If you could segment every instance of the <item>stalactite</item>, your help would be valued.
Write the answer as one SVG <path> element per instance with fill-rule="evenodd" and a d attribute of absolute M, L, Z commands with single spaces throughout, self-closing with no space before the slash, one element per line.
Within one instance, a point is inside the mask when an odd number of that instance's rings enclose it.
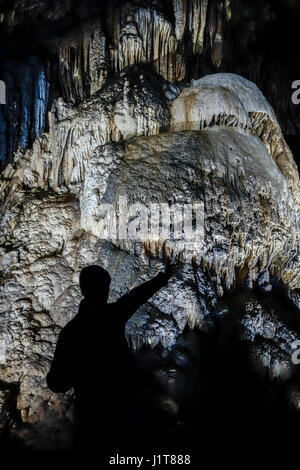
<path fill-rule="evenodd" d="M 45 128 L 45 120 L 47 111 L 47 107 L 49 94 L 49 88 L 50 86 L 45 77 L 44 70 L 41 70 L 36 86 L 34 101 L 34 138 L 38 138 L 42 133 Z"/>
<path fill-rule="evenodd" d="M 101 89 L 103 85 L 106 81 L 109 71 L 109 63 L 107 47 L 107 39 L 102 30 L 99 24 L 92 29 L 91 37 L 87 48 L 87 40 L 85 43 L 86 50 L 85 57 L 88 56 L 89 60 L 88 66 L 90 73 L 90 95 L 94 94 Z"/>
<path fill-rule="evenodd" d="M 157 72 L 166 79 L 173 81 L 177 79 L 176 74 L 176 57 L 177 41 L 171 24 L 153 8 L 139 8 L 134 11 L 133 15 L 127 17 L 127 21 L 121 29 L 118 50 L 118 69 L 122 70 L 124 67 L 142 62 L 151 63 Z"/>
<path fill-rule="evenodd" d="M 1 183 L 1 193 L 14 192 L 20 184 L 37 188 L 60 190 L 85 181 L 88 185 L 87 167 L 97 148 L 101 145 L 128 139 L 134 136 L 154 136 L 166 129 L 166 120 L 169 120 L 168 130 L 170 134 L 188 130 L 201 132 L 203 149 L 207 145 L 206 157 L 201 164 L 201 171 L 206 177 L 206 209 L 215 214 L 222 213 L 211 188 L 218 188 L 221 184 L 209 179 L 213 173 L 233 189 L 240 199 L 245 197 L 254 181 L 250 178 L 246 185 L 248 171 L 244 153 L 254 154 L 256 144 L 258 153 L 264 160 L 264 166 L 269 168 L 269 184 L 264 183 L 251 193 L 254 198 L 251 204 L 259 204 L 258 194 L 273 202 L 276 187 L 275 180 L 285 182 L 280 196 L 272 210 L 276 215 L 277 225 L 290 221 L 289 243 L 298 250 L 297 228 L 299 223 L 293 212 L 300 206 L 300 182 L 292 155 L 285 142 L 273 111 L 261 93 L 254 84 L 233 74 L 220 74 L 210 75 L 192 83 L 191 87 L 182 90 L 176 99 L 176 90 L 165 89 L 166 83 L 161 88 L 161 96 L 158 100 L 157 87 L 153 88 L 146 75 L 141 74 L 134 76 L 129 73 L 105 89 L 96 100 L 92 99 L 73 109 L 58 101 L 52 115 L 57 116 L 58 120 L 50 119 L 50 132 L 35 142 L 32 152 L 20 158 L 14 169 L 10 166 L 4 171 Z M 271 233 L 265 237 L 266 244 L 241 237 L 238 244 L 239 249 L 233 248 L 229 262 L 227 250 L 209 249 L 218 245 L 218 233 L 214 231 L 214 236 L 208 246 L 205 262 L 216 274 L 217 291 L 220 296 L 236 282 L 235 266 L 243 266 L 247 260 L 249 287 L 256 280 L 262 269 L 267 268 L 276 272 L 280 269 L 281 279 L 293 289 L 298 287 L 300 273 L 295 264 L 287 255 L 286 234 L 278 238 Z M 161 239 L 154 242 L 150 238 L 145 250 L 153 256 L 181 256 L 181 245 Z M 87 197 L 88 203 L 82 223 L 86 231 L 94 234 L 98 238 L 104 237 L 92 212 L 93 203 Z M 234 132 L 235 141 L 246 142 L 243 152 L 237 156 L 222 153 L 221 142 L 227 142 L 231 149 L 230 133 L 221 134 L 224 127 Z M 234 221 L 235 215 L 228 213 L 227 222 L 237 233 L 240 222 Z M 170 114 L 165 107 L 167 93 L 173 93 Z M 200 251 L 194 246 L 197 252 L 187 253 L 191 257 L 195 256 L 198 264 L 201 260 Z M 212 141 L 219 143 L 212 159 L 207 158 L 213 151 Z M 126 250 L 135 252 L 135 247 L 127 240 Z M 231 202 L 236 211 L 239 199 Z M 286 255 L 288 261 L 284 269 L 282 261 Z M 107 185 L 103 180 L 100 185 L 103 191 Z M 140 175 L 136 180 L 143 180 Z M 260 270 L 256 269 L 259 262 Z"/>
<path fill-rule="evenodd" d="M 65 98 L 73 102 L 78 102 L 100 90 L 106 80 L 109 69 L 106 38 L 103 32 L 102 23 L 100 17 L 93 20 L 85 22 L 81 27 L 80 32 L 70 31 L 63 39 L 55 41 L 51 46 L 55 51 L 58 47 L 58 56 L 60 71 L 60 78 Z"/>
<path fill-rule="evenodd" d="M 232 58 L 233 45 L 230 34 L 240 20 L 241 26 L 239 52 L 246 50 L 249 44 L 256 41 L 257 22 L 254 17 L 255 7 L 239 8 L 234 0 L 173 0 L 173 13 L 166 4 L 150 0 L 146 3 L 130 0 L 123 2 L 101 2 L 92 6 L 91 10 L 85 12 L 78 24 L 74 25 L 74 20 L 70 16 L 65 33 L 53 34 L 53 22 L 71 13 L 71 3 L 53 2 L 53 12 L 45 1 L 46 11 L 37 2 L 31 10 L 28 3 L 15 0 L 14 5 L 3 14 L 3 25 L 11 32 L 22 23 L 22 13 L 28 15 L 28 21 L 38 26 L 40 18 L 48 18 L 45 24 L 51 38 L 43 45 L 51 52 L 50 63 L 51 74 L 47 73 L 47 80 L 50 79 L 50 96 L 60 94 L 70 103 L 79 103 L 100 91 L 109 77 L 131 66 L 147 63 L 161 76 L 173 83 L 202 75 L 202 62 L 209 53 L 212 63 L 206 64 L 206 73 L 220 68 L 222 64 L 232 70 Z M 2 110 L 2 120 L 7 118 L 3 115 L 9 113 L 14 118 L 7 120 L 6 145 L 2 147 L 2 160 L 6 162 L 13 160 L 14 153 L 18 147 L 26 149 L 32 145 L 32 140 L 37 134 L 34 130 L 36 123 L 32 125 L 28 110 L 27 95 L 20 84 L 16 93 L 14 73 L 7 71 L 8 101 L 6 110 Z M 289 77 L 282 75 L 284 68 L 269 64 L 270 73 L 274 76 L 271 87 L 264 77 L 266 71 L 262 69 L 263 56 L 250 54 L 247 66 L 242 74 L 260 84 L 264 84 L 266 94 L 276 106 L 281 108 L 281 121 L 286 122 L 286 126 L 294 129 L 296 120 L 292 116 L 288 86 L 283 96 L 278 91 L 279 84 L 284 80 L 288 83 Z M 265 7 L 262 19 L 266 22 L 272 21 L 271 9 Z M 23 114 L 21 130 L 15 127 L 15 116 Z M 226 36 L 228 51 L 224 65 L 223 56 L 223 38 Z M 27 72 L 23 71 L 24 80 L 31 80 L 27 76 Z M 46 119 L 40 115 L 40 123 Z M 247 0 L 243 0 L 242 5 L 247 4 Z M 57 56 L 57 64 L 53 58 Z"/>
<path fill-rule="evenodd" d="M 121 70 L 126 67 L 142 62 L 146 62 L 146 55 L 143 47 L 142 40 L 138 32 L 136 24 L 132 16 L 128 16 L 127 21 L 121 30 L 118 48 L 118 69 Z"/>
<path fill-rule="evenodd" d="M 188 23 L 192 38 L 193 50 L 194 53 L 201 53 L 203 48 L 204 34 L 208 4 L 208 0 L 192 0 L 190 4 L 189 18 Z"/>
<path fill-rule="evenodd" d="M 183 37 L 186 25 L 187 11 L 187 4 L 186 0 L 174 0 L 174 7 L 175 25 L 175 29 L 176 39 L 181 42 L 182 37 Z"/>
<path fill-rule="evenodd" d="M 281 321 L 270 306 L 276 289 L 286 301 L 284 315 L 291 305 L 294 323 L 300 308 L 300 181 L 295 161 L 278 122 L 287 122 L 289 92 L 279 93 L 280 85 L 290 80 L 281 64 L 270 65 L 261 43 L 258 55 L 247 46 L 258 43 L 256 8 L 249 0 L 169 0 L 87 1 L 88 8 L 81 2 L 55 0 L 49 1 L 13 0 L 0 15 L 0 34 L 18 45 L 15 57 L 10 58 L 3 49 L 0 74 L 7 87 L 7 105 L 0 105 L 0 155 L 6 165 L 0 177 L 1 222 L 0 227 L 0 434 L 3 418 L 18 439 L 25 436 L 30 445 L 52 445 L 61 428 L 69 427 L 70 397 L 54 394 L 46 387 L 45 378 L 60 330 L 76 312 L 81 298 L 77 280 L 81 268 L 89 264 L 100 264 L 112 274 L 110 302 L 163 269 L 167 260 L 178 260 L 180 269 L 161 290 L 139 309 L 126 325 L 126 337 L 130 346 L 154 355 L 160 350 L 163 365 L 169 364 L 169 370 L 154 368 L 159 383 L 169 391 L 174 380 L 184 384 L 182 368 L 191 376 L 203 360 L 203 347 L 196 351 L 194 338 L 223 338 L 232 322 L 238 303 L 238 338 L 250 346 L 250 362 L 263 372 L 267 365 L 273 378 L 292 378 L 291 344 L 299 335 Z M 140 212 L 134 214 L 131 204 L 149 209 L 143 237 L 135 239 Z M 120 216 L 129 215 L 128 225 L 133 224 L 133 231 L 110 237 L 109 227 L 120 227 Z M 162 394 L 158 399 L 163 409 L 178 413 L 178 399 Z M 22 55 L 21 42 L 31 51 L 30 27 L 41 41 L 34 51 Z M 262 1 L 264 27 L 273 21 L 270 2 Z M 167 209 L 153 216 L 158 232 L 147 231 L 155 203 Z M 17 418 L 13 427 L 7 408 L 9 390 Z M 195 203 L 201 208 L 190 216 L 188 225 L 179 219 Z M 186 235 L 196 220 L 202 227 L 191 240 Z M 235 60 L 239 74 L 215 73 L 217 69 L 234 70 Z M 125 194 L 131 207 L 120 209 L 120 198 Z M 256 292 L 261 293 L 267 302 L 258 302 Z M 111 205 L 112 211 L 105 220 L 107 204 Z M 243 77 L 255 77 L 256 85 Z M 277 119 L 278 105 L 284 113 Z M 266 99 L 257 84 L 268 94 Z M 269 98 L 276 103 L 273 111 Z"/>
<path fill-rule="evenodd" d="M 211 45 L 211 53 L 212 63 L 218 68 L 220 67 L 222 60 L 223 39 L 222 32 L 222 23 L 223 5 L 223 1 L 215 0 L 212 5 L 210 18 L 209 25 L 209 30 Z"/>
<path fill-rule="evenodd" d="M 226 16 L 227 21 L 230 21 L 232 14 L 231 7 L 230 3 L 231 5 L 231 0 L 225 0 L 225 5 L 224 5 Z"/>
<path fill-rule="evenodd" d="M 3 115 L 0 110 L 0 156 L 1 170 L 3 169 L 4 165 L 5 157 L 7 154 L 7 143 L 6 139 L 7 129 L 7 124 L 5 119 Z"/>
<path fill-rule="evenodd" d="M 7 92 L 7 104 L 1 108 L 0 113 L 2 124 L 1 128 L 3 129 L 1 140 L 2 142 L 0 159 L 13 162 L 14 154 L 19 148 L 25 150 L 32 145 L 32 142 L 35 138 L 40 136 L 45 129 L 45 118 L 48 108 L 48 98 L 49 84 L 46 79 L 44 70 L 44 66 L 38 58 L 34 56 L 29 56 L 26 61 L 22 61 L 15 65 L 13 62 L 7 62 L 4 66 L 3 76 L 6 84 Z"/>

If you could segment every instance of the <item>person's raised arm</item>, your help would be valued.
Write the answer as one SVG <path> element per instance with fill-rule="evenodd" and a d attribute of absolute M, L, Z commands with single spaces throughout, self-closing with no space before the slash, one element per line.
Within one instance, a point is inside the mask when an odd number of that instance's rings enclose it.
<path fill-rule="evenodd" d="M 157 291 L 168 283 L 168 281 L 172 276 L 178 269 L 178 265 L 174 264 L 167 264 L 165 271 L 160 273 L 154 277 L 150 280 L 140 285 L 133 289 L 128 293 L 124 295 L 116 302 L 119 308 L 123 310 L 125 315 L 121 316 L 125 323 L 135 311 L 157 292 Z"/>

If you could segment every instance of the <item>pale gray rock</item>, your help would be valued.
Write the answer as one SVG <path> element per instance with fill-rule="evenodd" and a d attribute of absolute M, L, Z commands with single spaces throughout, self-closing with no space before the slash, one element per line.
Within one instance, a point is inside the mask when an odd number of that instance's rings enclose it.
<path fill-rule="evenodd" d="M 172 348 L 186 326 L 208 330 L 219 298 L 229 289 L 246 282 L 249 287 L 258 279 L 262 286 L 268 286 L 270 275 L 277 276 L 286 287 L 294 291 L 300 288 L 299 249 L 299 179 L 292 156 L 283 138 L 272 109 L 255 86 L 241 77 L 225 74 L 209 76 L 189 86 L 178 88 L 161 79 L 150 78 L 144 70 L 134 70 L 113 79 L 91 98 L 74 107 L 58 99 L 50 114 L 50 132 L 42 135 L 24 155 L 18 153 L 13 164 L 7 166 L 1 177 L 0 191 L 2 200 L 0 237 L 1 289 L 2 302 L 0 314 L 0 381 L 19 384 L 16 406 L 22 420 L 30 429 L 20 426 L 12 431 L 33 443 L 40 433 L 49 436 L 54 427 L 70 429 L 70 397 L 56 396 L 47 388 L 45 380 L 60 329 L 76 314 L 80 298 L 78 283 L 79 272 L 86 265 L 98 263 L 110 272 L 112 279 L 111 301 L 163 269 L 165 260 L 177 258 L 183 265 L 178 274 L 128 321 L 126 332 L 128 343 L 137 350 L 144 344 Z M 162 235 L 136 240 L 129 236 L 108 239 L 103 222 L 102 204 L 117 205 L 121 195 L 126 195 L 129 204 L 142 203 L 147 209 L 152 204 L 202 204 L 203 236 L 186 245 L 182 229 L 176 239 Z M 295 334 L 253 306 L 254 313 L 245 317 L 244 327 L 250 341 L 255 342 L 255 333 L 272 342 L 272 349 L 257 353 L 269 367 L 273 349 L 274 375 L 281 375 L 281 364 L 290 352 L 289 345 Z M 39 442 L 42 447 L 48 447 L 44 436 Z M 133 212 L 129 219 L 134 223 L 138 218 Z"/>
<path fill-rule="evenodd" d="M 285 380 L 293 376 L 297 369 L 295 365 L 292 361 L 292 356 L 293 350 L 292 346 L 293 342 L 299 339 L 299 333 L 288 328 L 278 316 L 273 308 L 265 306 L 252 296 L 246 301 L 244 315 L 241 320 L 242 332 L 242 339 L 248 340 L 252 343 L 250 356 L 256 369 L 264 373 L 267 367 L 272 378 L 276 377 Z"/>

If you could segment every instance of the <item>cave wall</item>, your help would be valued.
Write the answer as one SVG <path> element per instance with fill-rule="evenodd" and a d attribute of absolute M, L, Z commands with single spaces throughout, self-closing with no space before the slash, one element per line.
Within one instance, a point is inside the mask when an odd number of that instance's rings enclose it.
<path fill-rule="evenodd" d="M 285 287 L 284 295 L 297 312 L 300 304 L 299 285 L 299 206 L 300 184 L 297 168 L 272 109 L 256 86 L 242 77 L 232 74 L 209 75 L 180 89 L 160 78 L 150 77 L 134 68 L 108 84 L 98 95 L 75 107 L 69 106 L 59 97 L 50 116 L 50 131 L 42 135 L 25 154 L 15 154 L 15 163 L 7 166 L 1 176 L 1 262 L 2 284 L 0 363 L 2 389 L 8 394 L 13 383 L 15 394 L 15 408 L 18 418 L 12 421 L 3 400 L 4 423 L 11 422 L 10 435 L 33 448 L 61 448 L 70 443 L 72 395 L 52 394 L 45 381 L 59 331 L 76 313 L 80 298 L 78 275 L 83 266 L 96 263 L 106 268 L 113 278 L 110 302 L 156 273 L 167 259 L 179 259 L 183 267 L 174 279 L 129 320 L 126 330 L 127 343 L 138 352 L 143 345 L 174 351 L 186 327 L 203 331 L 214 331 L 213 325 L 220 312 L 219 298 L 241 286 L 251 290 L 257 285 L 264 291 L 272 293 L 274 279 Z M 149 233 L 143 238 L 132 238 L 129 233 L 112 239 L 107 236 L 102 204 L 110 204 L 120 209 L 120 197 L 126 195 L 130 204 L 142 204 L 149 209 L 151 204 L 190 204 L 196 201 L 203 206 L 204 239 L 185 244 L 184 232 L 180 231 L 177 238 Z M 262 304 L 254 296 L 242 310 L 242 338 L 253 343 L 252 353 L 255 366 L 261 369 L 268 363 L 274 377 L 291 379 L 296 371 L 291 359 L 292 344 L 298 337 L 299 323 L 283 326 L 276 310 Z M 173 400 L 171 410 L 176 416 L 181 404 Z M 170 408 L 169 395 L 161 399 L 163 407 Z M 130 217 L 134 225 L 139 216 L 133 212 Z M 221 313 L 231 311 L 225 304 Z M 263 339 L 256 343 L 257 332 Z"/>
<path fill-rule="evenodd" d="M 181 272 L 128 321 L 126 332 L 127 341 L 137 353 L 146 344 L 159 354 L 161 350 L 175 353 L 186 327 L 213 334 L 217 323 L 231 313 L 230 301 L 240 287 L 248 293 L 241 308 L 240 339 L 250 342 L 254 366 L 263 372 L 266 365 L 272 377 L 289 380 L 298 374 L 291 360 L 292 343 L 300 334 L 298 315 L 300 303 L 299 230 L 300 182 L 296 162 L 285 137 L 298 132 L 297 111 L 290 101 L 290 82 L 296 78 L 297 66 L 280 47 L 282 22 L 294 23 L 298 7 L 292 2 L 261 2 L 256 6 L 251 2 L 190 0 L 186 1 L 77 2 L 17 1 L 0 4 L 1 37 L 10 46 L 1 52 L 0 77 L 7 83 L 7 105 L 0 105 L 2 171 L 0 181 L 1 209 L 0 251 L 1 275 L 0 352 L 0 429 L 26 446 L 37 448 L 63 448 L 69 446 L 72 426 L 72 394 L 55 394 L 48 389 L 45 381 L 59 331 L 76 313 L 80 299 L 78 277 L 81 267 L 95 263 L 104 266 L 113 277 L 110 301 L 157 273 L 168 259 L 182 261 Z M 126 194 L 130 204 L 188 204 L 194 201 L 203 205 L 204 242 L 186 247 L 182 231 L 178 239 L 149 235 L 141 241 L 124 238 L 108 239 L 100 210 L 102 204 L 118 205 L 120 196 Z M 255 293 L 255 288 L 273 298 L 278 285 L 290 313 L 281 318 L 276 302 L 264 303 Z M 176 415 L 181 400 L 171 400 L 167 385 L 161 406 L 170 406 Z M 291 26 L 287 41 L 292 44 L 293 30 Z M 171 368 L 160 375 L 167 378 Z M 297 398 L 289 398 L 297 408 Z"/>
<path fill-rule="evenodd" d="M 48 129 L 48 113 L 54 99 L 61 95 L 68 103 L 78 103 L 98 92 L 103 86 L 108 78 L 129 66 L 140 63 L 149 64 L 161 76 L 173 83 L 196 79 L 213 72 L 234 72 L 246 77 L 258 85 L 274 108 L 284 134 L 288 136 L 297 136 L 299 129 L 297 106 L 291 104 L 291 84 L 299 75 L 298 65 L 293 56 L 299 10 L 296 2 L 262 2 L 258 4 L 245 0 L 241 2 L 196 0 L 131 2 L 120 1 L 106 2 L 87 1 L 83 3 L 75 1 L 65 2 L 35 2 L 33 7 L 30 2 L 2 2 L 1 11 L 0 38 L 9 46 L 1 51 L 0 66 L 0 78 L 7 82 L 8 92 L 8 105 L 0 108 L 1 134 L 1 155 L 2 167 L 13 160 L 13 154 L 19 148 L 26 150 L 43 131 Z M 291 45 L 283 51 L 282 30 L 286 43 Z M 297 141 L 290 139 L 293 146 L 297 151 Z"/>

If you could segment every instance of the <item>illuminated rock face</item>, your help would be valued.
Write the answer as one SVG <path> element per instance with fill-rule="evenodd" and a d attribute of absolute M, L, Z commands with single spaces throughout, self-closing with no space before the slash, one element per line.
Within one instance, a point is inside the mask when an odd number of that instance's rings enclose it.
<path fill-rule="evenodd" d="M 164 392 L 156 398 L 162 408 L 176 416 L 181 405 L 181 399 L 199 372 L 197 368 L 185 376 L 180 368 L 181 348 L 197 348 L 200 331 L 214 336 L 217 325 L 226 325 L 227 317 L 234 314 L 240 328 L 240 340 L 250 342 L 249 355 L 254 369 L 264 373 L 264 366 L 269 368 L 271 377 L 293 380 L 296 370 L 291 361 L 293 341 L 299 338 L 300 279 L 299 237 L 300 184 L 296 164 L 285 140 L 273 109 L 255 84 L 236 74 L 218 73 L 203 76 L 203 70 L 217 72 L 230 56 L 231 36 L 244 8 L 233 1 L 199 0 L 104 2 L 85 2 L 89 7 L 78 15 L 78 24 L 65 22 L 72 9 L 72 2 L 17 1 L 0 16 L 1 25 L 11 32 L 28 22 L 45 25 L 48 62 L 31 55 L 21 63 L 5 63 L 4 73 L 9 99 L 7 108 L 0 110 L 0 151 L 6 165 L 0 179 L 1 209 L 0 247 L 1 294 L 0 319 L 0 430 L 14 422 L 11 435 L 34 447 L 47 448 L 67 447 L 70 441 L 72 416 L 72 395 L 53 394 L 47 387 L 45 380 L 60 329 L 76 314 L 80 298 L 78 276 L 82 267 L 95 263 L 107 268 L 112 278 L 110 301 L 162 270 L 165 260 L 177 258 L 183 264 L 179 273 L 129 320 L 126 330 L 127 341 L 136 351 L 141 363 L 147 363 L 141 347 L 148 344 L 154 363 L 167 357 L 172 365 L 169 370 L 159 367 L 156 378 Z M 291 114 L 286 115 L 287 101 L 277 75 L 272 76 L 276 105 L 284 110 L 284 128 L 290 128 Z M 192 241 L 186 238 L 187 227 L 194 217 L 180 219 L 191 206 L 199 209 L 200 230 Z M 110 237 L 107 231 L 126 214 L 131 232 Z M 141 212 L 145 209 L 158 230 L 150 233 L 150 226 L 136 237 L 135 228 L 142 229 Z M 240 31 L 241 49 L 251 42 L 255 27 L 249 18 L 249 26 Z M 262 67 L 255 62 L 245 74 L 262 82 Z M 288 303 L 282 319 L 279 314 L 283 305 L 274 297 L 277 291 Z M 177 234 L 169 237 L 163 230 L 168 224 L 174 227 L 177 216 Z M 296 387 L 289 398 L 298 407 Z M 107 219 L 106 205 L 110 205 L 111 218 Z M 173 389 L 174 370 L 179 377 Z M 127 210 L 119 207 L 126 197 Z M 226 36 L 227 55 L 222 52 Z M 52 27 L 60 33 L 51 36 Z M 234 70 L 230 63 L 224 70 Z"/>
<path fill-rule="evenodd" d="M 61 94 L 67 103 L 79 103 L 95 95 L 107 82 L 108 78 L 134 65 L 151 64 L 152 70 L 172 83 L 186 79 L 186 68 L 189 54 L 200 54 L 203 50 L 205 26 L 208 22 L 208 0 L 197 0 L 169 2 L 161 5 L 156 0 L 140 3 L 135 1 L 115 2 L 88 0 L 83 4 L 74 6 L 74 2 L 47 1 L 27 2 L 17 0 L 6 8 L 0 7 L 1 23 L 5 32 L 13 35 L 18 28 L 25 28 L 24 35 L 31 34 L 30 27 L 26 30 L 27 24 L 32 24 L 32 28 L 36 30 L 41 46 L 47 50 L 47 59 L 40 62 L 39 57 L 25 51 L 21 64 L 12 62 L 10 56 L 0 69 L 7 84 L 9 101 L 7 111 L 0 110 L 0 159 L 3 165 L 13 161 L 13 154 L 17 150 L 30 148 L 34 139 L 40 136 L 48 125 L 47 117 L 52 95 Z M 222 42 L 222 22 L 227 22 L 227 7 L 219 0 L 210 10 L 210 43 L 208 47 L 212 52 L 212 62 L 219 67 L 222 59 L 222 49 L 218 49 L 218 59 L 213 59 L 216 41 Z M 44 29 L 39 33 L 40 24 L 44 24 Z M 32 94 L 38 95 L 32 104 Z M 49 86 L 51 90 L 49 99 Z"/>
<path fill-rule="evenodd" d="M 77 107 L 67 106 L 61 98 L 55 102 L 50 118 L 50 132 L 42 135 L 25 155 L 16 155 L 14 164 L 6 167 L 1 179 L 1 269 L 3 276 L 0 333 L 0 380 L 15 386 L 16 406 L 23 422 L 32 424 L 30 432 L 20 424 L 13 432 L 35 446 L 54 446 L 67 443 L 71 414 L 67 411 L 70 398 L 53 394 L 46 386 L 45 380 L 59 331 L 76 313 L 80 299 L 78 277 L 81 267 L 98 262 L 110 272 L 112 279 L 111 301 L 163 268 L 163 259 L 178 257 L 184 263 L 181 271 L 169 284 L 135 314 L 127 325 L 126 334 L 129 344 L 137 350 L 144 344 L 174 348 L 186 325 L 205 331 L 210 330 L 222 296 L 231 288 L 258 285 L 264 290 L 272 289 L 272 278 L 282 282 L 295 308 L 299 308 L 299 179 L 291 153 L 284 140 L 272 109 L 254 84 L 232 73 L 208 76 L 183 87 L 176 87 L 163 79 L 149 77 L 145 71 L 134 69 L 121 77 L 113 79 L 99 95 Z M 142 203 L 148 210 L 152 203 L 170 205 L 176 202 L 181 207 L 195 202 L 203 205 L 203 244 L 194 240 L 192 247 L 184 244 L 184 225 L 176 242 L 159 233 L 154 238 L 148 233 L 140 241 L 128 236 L 108 240 L 101 210 L 104 203 L 117 208 L 121 196 L 126 196 L 129 204 Z M 241 335 L 253 342 L 252 355 L 257 366 L 272 365 L 272 376 L 290 377 L 294 370 L 290 358 L 291 344 L 297 337 L 296 330 L 280 327 L 275 314 L 257 300 L 247 300 Z M 60 429 L 52 443 L 45 444 L 54 426 Z M 258 332 L 268 342 L 257 345 L 254 338 Z M 176 415 L 177 404 L 172 402 L 172 410 Z M 138 214 L 130 214 L 133 221 Z"/>
<path fill-rule="evenodd" d="M 242 75 L 257 83 L 274 107 L 284 133 L 297 135 L 299 130 L 296 107 L 291 104 L 291 84 L 298 73 L 293 56 L 289 61 L 287 55 L 291 53 L 291 49 L 283 59 L 281 34 L 288 17 L 295 21 L 296 2 L 286 2 L 286 14 L 282 15 L 280 9 L 266 0 L 255 2 L 248 0 L 125 0 L 86 0 L 82 2 L 75 0 L 14 0 L 0 4 L 0 39 L 12 47 L 2 49 L 0 56 L 0 74 L 7 87 L 7 108 L 0 108 L 0 163 L 2 168 L 13 161 L 16 149 L 24 151 L 32 147 L 33 141 L 49 128 L 48 114 L 55 98 L 61 95 L 68 104 L 81 103 L 97 94 L 117 74 L 132 66 L 148 66 L 160 76 L 172 83 L 183 83 L 211 73 L 231 71 Z M 273 47 L 269 48 L 270 39 L 268 31 L 273 31 L 275 22 L 278 26 L 278 32 L 273 32 L 272 41 Z M 290 35 L 296 30 L 289 19 L 287 27 Z M 260 41 L 261 31 L 266 31 L 266 41 Z M 294 43 L 288 40 L 289 35 L 285 35 L 286 42 Z"/>

